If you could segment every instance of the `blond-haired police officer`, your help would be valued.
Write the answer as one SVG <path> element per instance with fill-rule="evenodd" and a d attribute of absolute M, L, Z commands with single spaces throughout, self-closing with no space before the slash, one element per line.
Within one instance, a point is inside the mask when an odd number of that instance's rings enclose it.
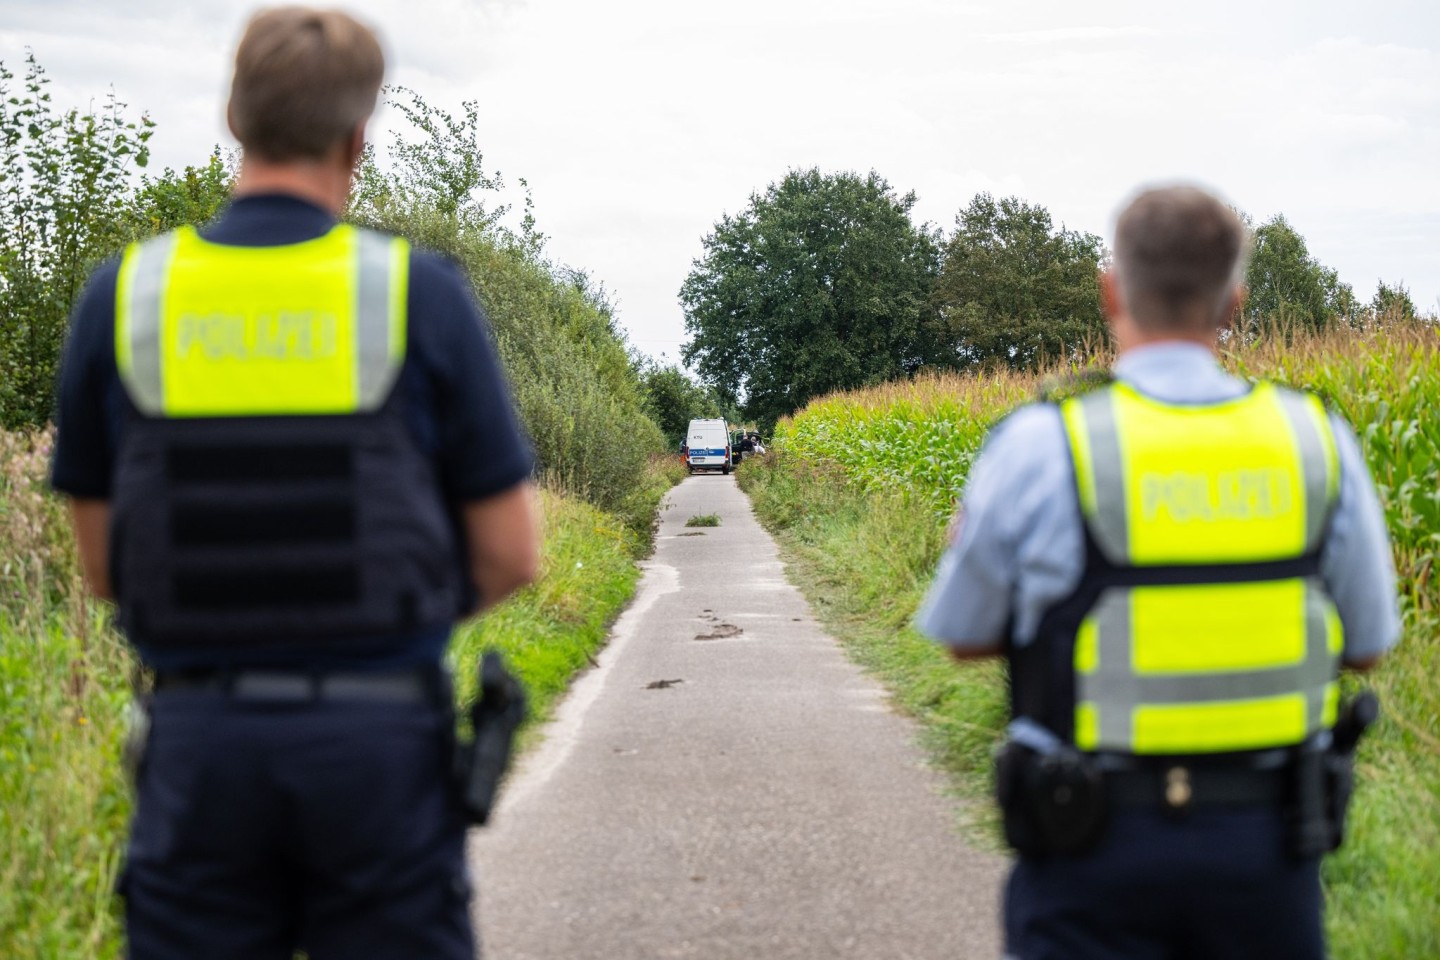
<path fill-rule="evenodd" d="M 1215 361 L 1216 339 L 1241 304 L 1247 234 L 1233 211 L 1200 189 L 1177 187 L 1142 191 L 1121 212 L 1102 296 L 1118 352 L 1111 382 L 1020 409 L 995 429 L 972 471 L 954 537 L 919 615 L 919 626 L 962 658 L 1005 654 L 1010 659 L 1014 721 L 996 773 L 1008 837 L 1020 852 L 1004 900 L 1007 954 L 1021 960 L 1107 960 L 1180 957 L 1320 960 L 1324 956 L 1318 864 L 1337 827 L 1329 803 L 1343 799 L 1343 757 L 1325 750 L 1338 715 L 1337 668 L 1369 668 L 1399 637 L 1394 575 L 1381 509 L 1352 432 L 1312 396 L 1227 375 Z"/>
<path fill-rule="evenodd" d="M 439 664 L 455 619 L 501 598 L 534 576 L 537 550 L 528 451 L 469 286 L 452 263 L 416 252 L 398 238 L 338 224 L 382 80 L 384 61 L 374 33 L 344 13 L 285 7 L 256 14 L 238 46 L 228 117 L 244 152 L 233 203 L 215 224 L 142 242 L 95 274 L 76 313 L 62 369 L 53 486 L 70 497 L 84 568 L 97 593 L 116 598 L 119 624 L 157 680 L 123 881 L 131 960 L 289 960 L 299 948 L 313 959 L 473 957 L 462 811 L 451 777 L 453 718 Z"/>

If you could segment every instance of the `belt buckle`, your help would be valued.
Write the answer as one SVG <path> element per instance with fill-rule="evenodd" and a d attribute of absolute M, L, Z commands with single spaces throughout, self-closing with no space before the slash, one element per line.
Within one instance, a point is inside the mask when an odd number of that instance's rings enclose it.
<path fill-rule="evenodd" d="M 1187 767 L 1177 765 L 1165 770 L 1163 797 L 1167 812 L 1179 816 L 1188 813 L 1193 797 L 1193 786 L 1191 782 L 1190 772 Z"/>

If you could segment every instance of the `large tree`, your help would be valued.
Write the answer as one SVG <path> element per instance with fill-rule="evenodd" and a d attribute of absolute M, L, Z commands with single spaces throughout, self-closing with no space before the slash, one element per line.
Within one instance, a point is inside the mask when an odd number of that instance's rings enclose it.
<path fill-rule="evenodd" d="M 882 381 L 914 369 L 921 360 L 928 296 L 938 264 L 938 236 L 910 220 L 915 194 L 898 195 L 878 174 L 825 173 L 814 169 L 792 172 L 751 199 L 743 213 L 722 218 L 704 242 L 704 255 L 696 260 L 680 294 L 690 338 L 681 355 L 727 404 L 743 401 L 745 413 L 767 426 L 820 393 Z"/>
<path fill-rule="evenodd" d="M 999 200 L 982 192 L 957 216 L 956 230 L 946 245 L 943 270 L 933 292 L 937 321 L 933 360 L 943 365 L 960 367 L 992 361 L 1024 369 L 1063 358 L 1089 343 L 1104 341 L 1105 327 L 1099 301 L 1098 276 L 1103 255 L 1102 241 L 1092 234 L 1054 228 L 1047 209 L 1010 196 Z"/>
<path fill-rule="evenodd" d="M 661 428 L 670 447 L 676 447 L 686 438 L 690 420 L 698 418 L 713 418 L 721 416 L 721 405 L 711 391 L 694 382 L 676 365 L 662 366 L 652 361 L 642 361 L 637 365 L 645 410 Z"/>
<path fill-rule="evenodd" d="M 1381 322 L 1405 322 L 1412 321 L 1418 317 L 1418 311 L 1403 281 L 1392 286 L 1381 280 L 1369 306 L 1370 317 Z"/>
<path fill-rule="evenodd" d="M 1293 321 L 1314 329 L 1322 328 L 1336 321 L 1351 321 L 1357 318 L 1360 307 L 1350 286 L 1339 281 L 1336 271 L 1326 267 L 1310 255 L 1305 241 L 1283 216 L 1277 215 L 1254 230 L 1254 244 L 1246 278 L 1248 290 L 1246 318 L 1252 325 L 1270 319 Z"/>

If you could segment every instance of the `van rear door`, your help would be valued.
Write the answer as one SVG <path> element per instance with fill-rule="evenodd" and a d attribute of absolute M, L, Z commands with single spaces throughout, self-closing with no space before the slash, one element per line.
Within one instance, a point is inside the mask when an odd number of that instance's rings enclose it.
<path fill-rule="evenodd" d="M 727 436 L 723 424 L 719 422 L 696 421 L 691 423 L 689 438 L 689 462 L 692 467 L 720 468 L 729 465 Z"/>

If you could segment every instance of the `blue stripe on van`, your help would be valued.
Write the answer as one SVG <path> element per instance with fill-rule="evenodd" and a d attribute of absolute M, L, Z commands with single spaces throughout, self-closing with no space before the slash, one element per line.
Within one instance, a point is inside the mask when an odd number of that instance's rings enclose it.
<path fill-rule="evenodd" d="M 706 456 L 725 457 L 725 448 L 713 448 L 709 449 L 697 448 L 690 448 L 689 455 L 693 457 L 700 456 Z"/>

